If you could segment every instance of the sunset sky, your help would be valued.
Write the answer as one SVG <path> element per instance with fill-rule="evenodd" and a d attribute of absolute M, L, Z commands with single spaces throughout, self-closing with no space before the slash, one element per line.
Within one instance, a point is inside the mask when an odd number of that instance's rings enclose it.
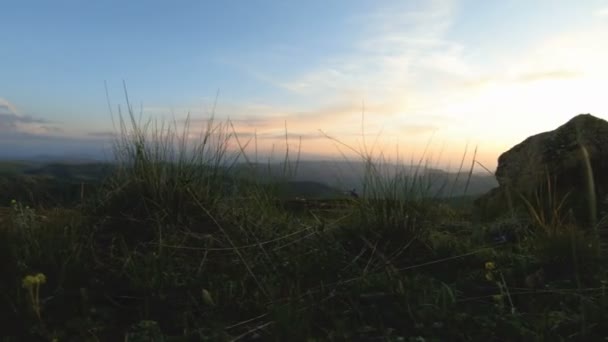
<path fill-rule="evenodd" d="M 193 132 L 208 117 L 217 94 L 216 117 L 233 119 L 236 130 L 245 137 L 256 131 L 261 149 L 284 144 L 285 121 L 292 144 L 302 137 L 302 151 L 310 156 L 335 155 L 339 150 L 319 130 L 357 148 L 362 143 L 362 110 L 365 140 L 371 145 L 377 137 L 377 148 L 394 157 L 397 149 L 405 159 L 418 155 L 430 141 L 429 156 L 442 167 L 457 165 L 466 147 L 478 146 L 478 160 L 493 170 L 499 154 L 530 135 L 556 128 L 578 113 L 589 113 L 608 120 L 608 0 L 514 0 L 492 1 L 470 0 L 380 0 L 312 0 L 140 1 L 25 0 L 0 3 L 0 150 L 39 154 L 89 152 L 106 146 L 113 129 L 103 82 L 107 84 L 112 110 L 125 103 L 122 82 L 126 82 L 131 102 L 149 118 L 182 120 L 189 111 L 193 119 Z"/>

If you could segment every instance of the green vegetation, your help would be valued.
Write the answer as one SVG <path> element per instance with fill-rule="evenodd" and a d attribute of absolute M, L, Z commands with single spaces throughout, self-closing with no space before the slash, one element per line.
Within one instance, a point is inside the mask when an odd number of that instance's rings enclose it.
<path fill-rule="evenodd" d="M 417 174 L 382 174 L 383 160 L 368 153 L 359 153 L 367 167 L 361 197 L 306 201 L 295 210 L 283 199 L 294 194 L 284 183 L 260 182 L 254 177 L 238 177 L 232 171 L 248 143 L 236 140 L 230 125 L 211 120 L 195 145 L 188 142 L 188 122 L 180 136 L 175 128 L 137 123 L 130 111 L 129 122 L 121 121 L 121 139 L 115 143 L 118 164 L 91 192 L 62 187 L 50 192 L 45 182 L 24 184 L 21 172 L 5 173 L 4 196 L 12 196 L 0 214 L 0 329 L 4 341 L 42 340 L 57 341 L 245 341 L 252 340 L 301 341 L 384 340 L 391 341 L 598 340 L 608 335 L 608 271 L 600 221 L 596 227 L 583 227 L 570 220 L 556 200 L 525 203 L 529 211 L 504 210 L 498 218 L 483 222 L 474 211 L 471 198 L 447 199 L 429 196 L 430 181 L 421 162 Z M 84 166 L 76 173 L 55 164 L 43 174 L 56 173 L 58 179 L 79 179 L 69 184 L 82 186 L 89 175 L 104 172 L 95 166 Z M 286 174 L 296 167 L 297 161 L 288 150 L 285 156 Z M 70 192 L 65 202 L 53 201 L 47 193 Z M 259 174 L 259 164 L 250 163 L 251 174 Z M 335 196 L 330 188 L 320 188 L 326 197 Z M 297 183 L 295 187 L 313 188 L 318 185 Z M 230 152 L 235 143 L 240 153 Z"/>

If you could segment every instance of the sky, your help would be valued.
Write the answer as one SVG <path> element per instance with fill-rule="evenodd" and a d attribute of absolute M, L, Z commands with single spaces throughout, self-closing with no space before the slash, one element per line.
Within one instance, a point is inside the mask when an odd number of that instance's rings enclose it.
<path fill-rule="evenodd" d="M 286 132 L 291 151 L 300 146 L 303 157 L 327 158 L 348 150 L 344 145 L 401 160 L 417 160 L 421 155 L 443 168 L 456 168 L 466 151 L 469 159 L 477 146 L 477 161 L 492 171 L 500 154 L 531 135 L 556 128 L 577 114 L 588 113 L 608 120 L 608 0 L 513 0 L 493 1 L 471 0 L 318 0 L 134 1 L 26 0 L 0 2 L 0 150 L 12 155 L 73 154 L 111 151 L 112 139 L 117 130 L 113 123 L 120 107 L 124 114 L 126 103 L 123 81 L 135 112 L 147 119 L 181 123 L 190 115 L 190 136 L 194 139 L 212 114 L 218 121 L 230 120 L 242 143 L 256 134 L 259 151 L 279 151 L 285 147 Z"/>

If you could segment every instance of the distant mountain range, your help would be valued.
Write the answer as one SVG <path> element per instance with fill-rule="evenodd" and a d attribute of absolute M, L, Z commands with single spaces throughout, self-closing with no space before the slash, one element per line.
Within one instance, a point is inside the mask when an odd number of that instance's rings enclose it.
<path fill-rule="evenodd" d="M 281 163 L 259 164 L 250 165 L 244 164 L 237 165 L 235 172 L 264 179 L 275 180 L 280 179 L 293 182 L 314 182 L 321 183 L 343 192 L 355 189 L 359 194 L 363 192 L 366 174 L 376 175 L 386 180 L 394 179 L 399 176 L 404 177 L 409 177 L 411 182 L 415 176 L 417 185 L 429 186 L 427 190 L 429 195 L 440 197 L 450 197 L 467 195 L 472 196 L 480 195 L 499 185 L 493 175 L 486 173 L 472 173 L 469 179 L 468 169 L 459 173 L 453 172 L 448 172 L 438 169 L 412 165 L 382 164 L 373 166 L 374 170 L 370 172 L 370 166 L 364 162 L 356 161 L 344 161 L 321 160 L 317 161 L 302 161 L 285 164 Z M 257 171 L 252 173 L 252 168 Z"/>
<path fill-rule="evenodd" d="M 240 177 L 252 180 L 259 180 L 265 183 L 279 183 L 281 196 L 287 197 L 326 198 L 345 197 L 353 188 L 357 194 L 364 194 L 365 175 L 369 173 L 369 165 L 363 162 L 319 160 L 317 161 L 302 161 L 285 164 L 281 163 L 253 164 L 239 163 L 233 166 L 229 173 L 236 177 Z M 427 195 L 442 198 L 464 196 L 479 196 L 498 186 L 494 175 L 473 173 L 469 178 L 468 172 L 455 173 L 436 169 L 419 167 L 410 165 L 383 164 L 373 171 L 374 174 L 388 181 L 397 177 L 409 177 L 409 182 L 416 178 L 416 184 L 425 186 Z M 85 158 L 73 160 L 57 160 L 50 162 L 46 160 L 30 161 L 8 161 L 0 162 L 0 176 L 16 175 L 27 176 L 44 176 L 63 181 L 76 182 L 96 182 L 111 174 L 115 167 L 114 163 L 94 162 Z"/>

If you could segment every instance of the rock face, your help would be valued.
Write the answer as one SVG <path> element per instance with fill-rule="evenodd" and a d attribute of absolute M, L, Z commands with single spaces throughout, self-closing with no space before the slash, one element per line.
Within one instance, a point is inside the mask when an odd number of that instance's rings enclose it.
<path fill-rule="evenodd" d="M 505 212 L 509 195 L 513 206 L 522 201 L 520 195 L 530 199 L 539 191 L 547 198 L 547 179 L 551 180 L 551 193 L 561 199 L 569 192 L 564 209 L 571 209 L 579 223 L 588 223 L 593 221 L 590 215 L 594 206 L 597 214 L 606 209 L 606 198 L 608 194 L 608 122 L 588 114 L 581 114 L 554 130 L 529 137 L 500 156 L 495 175 L 500 186 L 479 199 L 477 203 L 485 211 L 497 211 L 499 206 Z M 589 195 L 588 169 L 587 165 L 591 166 L 596 201 L 595 206 Z M 535 198 L 531 203 L 536 203 Z"/>

